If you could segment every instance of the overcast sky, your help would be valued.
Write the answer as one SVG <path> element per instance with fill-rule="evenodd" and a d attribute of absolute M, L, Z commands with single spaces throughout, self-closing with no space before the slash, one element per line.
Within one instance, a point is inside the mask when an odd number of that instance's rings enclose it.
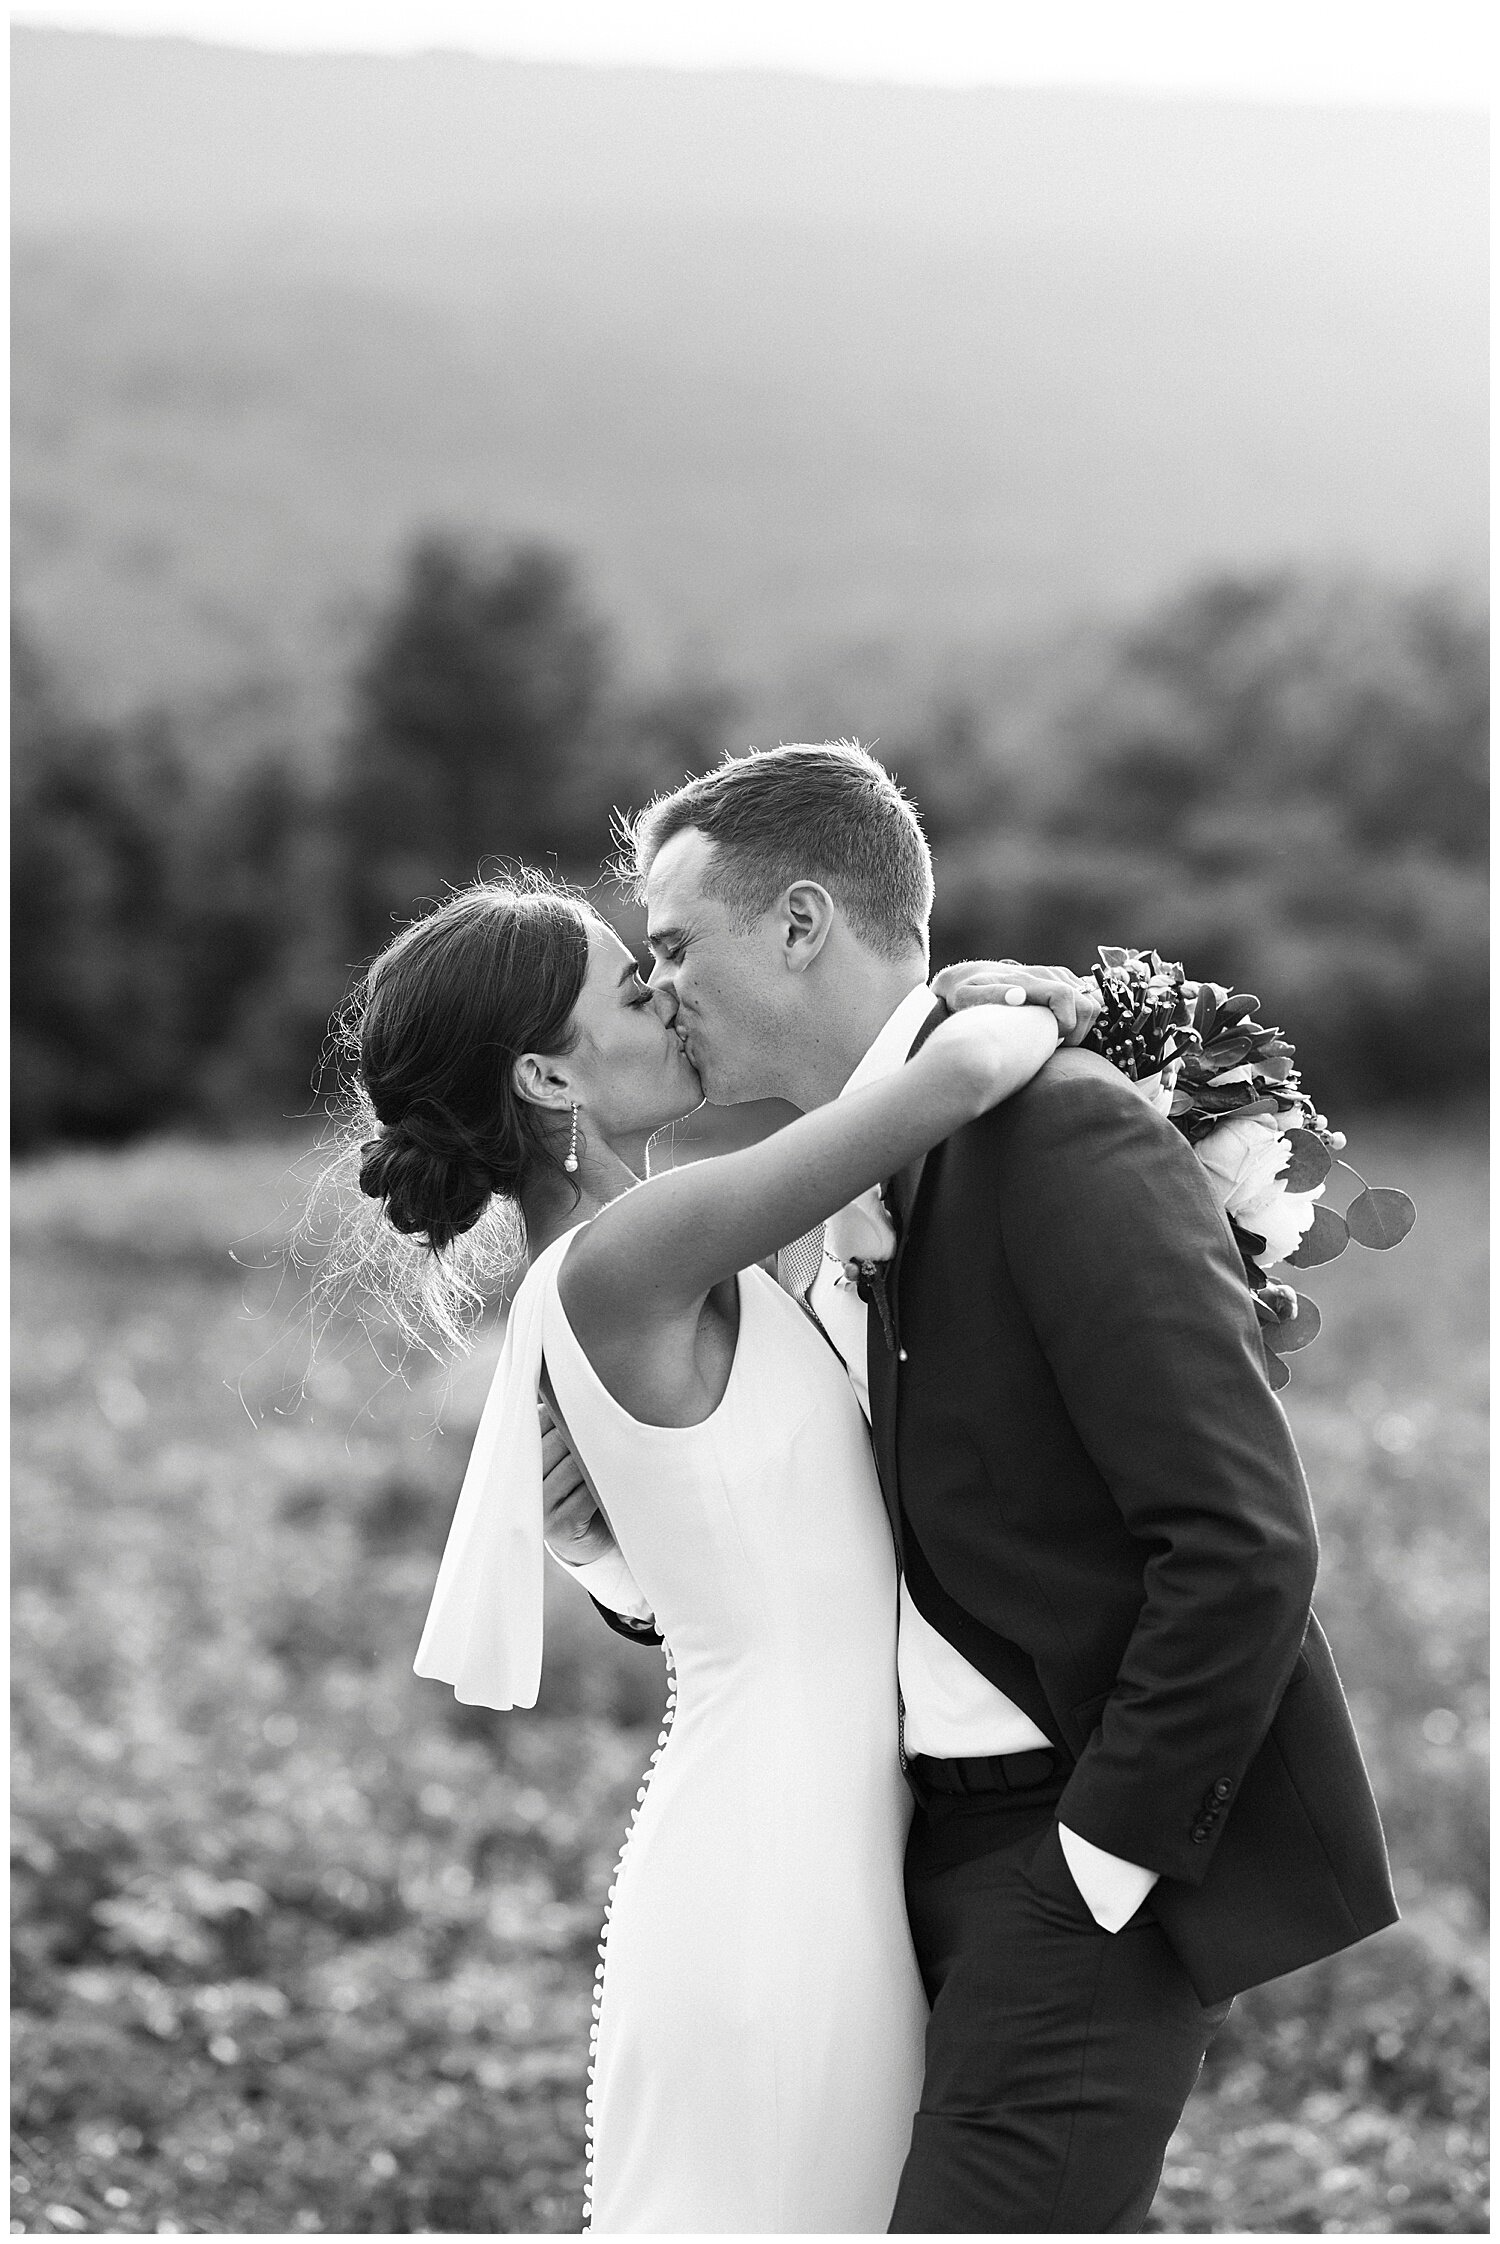
<path fill-rule="evenodd" d="M 1493 7 L 1482 0 L 914 0 L 547 0 L 20 0 L 11 20 L 129 33 L 185 33 L 210 40 L 279 49 L 393 52 L 444 46 L 488 54 L 582 62 L 659 64 L 688 68 L 761 66 L 847 78 L 958 85 L 1105 85 L 1288 101 L 1484 107 L 1490 96 Z"/>

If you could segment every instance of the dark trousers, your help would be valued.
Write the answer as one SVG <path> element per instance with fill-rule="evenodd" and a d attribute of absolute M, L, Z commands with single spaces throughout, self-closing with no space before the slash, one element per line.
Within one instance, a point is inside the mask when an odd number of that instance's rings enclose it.
<path fill-rule="evenodd" d="M 1023 1791 L 964 1796 L 919 1793 L 906 1859 L 907 1902 L 915 1946 L 931 2006 L 922 2097 L 890 2227 L 893 2232 L 1056 2233 L 1136 2232 L 1142 2228 L 1160 2177 L 1165 2149 L 1228 2004 L 1205 2010 L 1152 1915 L 1149 1900 L 1117 1935 L 1099 1929 L 1073 1883 L 1057 1834 L 1055 1812 L 1061 1777 Z"/>

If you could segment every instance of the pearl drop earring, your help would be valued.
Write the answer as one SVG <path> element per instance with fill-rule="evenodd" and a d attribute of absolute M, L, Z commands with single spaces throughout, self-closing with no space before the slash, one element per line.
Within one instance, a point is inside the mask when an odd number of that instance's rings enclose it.
<path fill-rule="evenodd" d="M 577 1146 L 578 1138 L 578 1108 L 575 1102 L 571 1108 L 571 1124 L 569 1148 L 563 1164 L 564 1170 L 570 1174 L 577 1173 L 579 1166 Z"/>

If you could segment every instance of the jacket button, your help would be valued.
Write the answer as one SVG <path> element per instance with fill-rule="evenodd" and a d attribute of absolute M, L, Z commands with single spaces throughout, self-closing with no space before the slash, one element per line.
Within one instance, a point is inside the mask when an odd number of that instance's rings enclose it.
<path fill-rule="evenodd" d="M 1204 1843 L 1209 1834 L 1207 1825 L 1199 1824 L 1193 1827 L 1190 1834 L 1191 1842 L 1195 1844 Z"/>
<path fill-rule="evenodd" d="M 1215 1800 L 1224 1801 L 1230 1796 L 1232 1789 L 1232 1783 L 1228 1778 L 1222 1777 L 1212 1785 L 1212 1795 Z"/>

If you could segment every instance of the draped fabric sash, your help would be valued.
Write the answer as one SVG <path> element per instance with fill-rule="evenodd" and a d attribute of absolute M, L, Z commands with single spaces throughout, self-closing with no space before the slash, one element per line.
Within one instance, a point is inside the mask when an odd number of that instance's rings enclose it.
<path fill-rule="evenodd" d="M 536 1258 L 513 1298 L 503 1347 L 475 1437 L 414 1664 L 417 1675 L 450 1683 L 459 1702 L 504 1710 L 536 1704 L 542 1660 L 544 1559 L 541 1448 L 538 1405 L 545 1292 L 573 1234 L 572 1229 Z"/>

